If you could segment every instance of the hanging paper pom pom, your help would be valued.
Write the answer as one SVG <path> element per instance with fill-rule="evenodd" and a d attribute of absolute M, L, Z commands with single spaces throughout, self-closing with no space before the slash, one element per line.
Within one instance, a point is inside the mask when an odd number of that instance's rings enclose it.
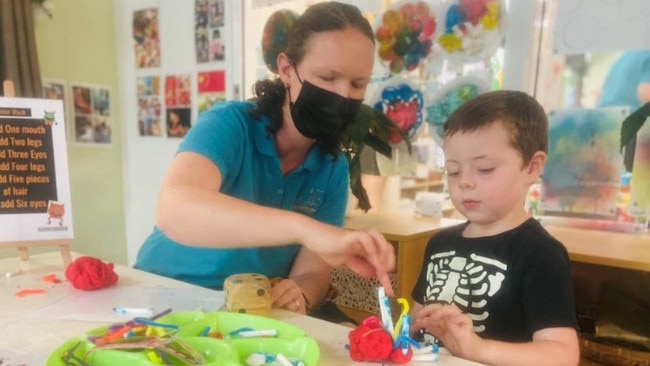
<path fill-rule="evenodd" d="M 68 280 L 75 288 L 83 290 L 95 290 L 109 286 L 118 281 L 118 275 L 113 271 L 114 263 L 105 263 L 96 258 L 84 256 L 77 259 L 68 265 L 65 271 L 65 276 Z"/>
<path fill-rule="evenodd" d="M 456 0 L 448 2 L 449 5 L 444 13 L 444 19 L 445 29 L 443 34 L 438 36 L 437 40 L 441 48 L 446 52 L 448 57 L 464 62 L 472 62 L 484 60 L 494 54 L 500 45 L 503 37 L 505 22 L 503 11 L 504 7 L 503 0 Z"/>
<path fill-rule="evenodd" d="M 384 13 L 381 19 L 381 23 L 374 32 L 379 45 L 378 55 L 380 59 L 387 62 L 391 74 L 398 74 L 404 71 L 412 71 L 422 64 L 431 52 L 437 27 L 436 14 L 438 10 L 423 1 L 403 1 L 398 3 Z"/>
<path fill-rule="evenodd" d="M 442 144 L 442 140 L 444 136 L 443 127 L 449 115 L 457 109 L 463 104 L 481 94 L 490 90 L 490 85 L 482 79 L 474 76 L 460 77 L 445 85 L 432 97 L 430 102 L 425 106 L 426 116 L 425 120 L 430 126 L 432 132 L 431 135 L 438 144 Z"/>
<path fill-rule="evenodd" d="M 398 126 L 411 141 L 416 137 L 421 128 L 423 120 L 423 115 L 424 101 L 422 92 L 419 90 L 406 79 L 398 77 L 393 77 L 382 84 L 372 99 L 377 101 L 373 105 L 374 108 L 383 112 Z M 393 132 L 389 138 L 391 143 L 396 144 L 400 142 L 403 138 L 397 132 Z"/>
<path fill-rule="evenodd" d="M 470 22 L 473 25 L 477 25 L 481 20 L 487 11 L 487 0 L 460 0 L 459 2 L 461 10 L 466 20 Z"/>

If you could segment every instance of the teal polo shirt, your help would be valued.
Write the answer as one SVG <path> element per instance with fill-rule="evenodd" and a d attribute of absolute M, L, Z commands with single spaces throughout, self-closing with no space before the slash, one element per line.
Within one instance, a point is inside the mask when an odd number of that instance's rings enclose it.
<path fill-rule="evenodd" d="M 347 159 L 342 155 L 337 159 L 321 150 L 318 144 L 313 147 L 302 165 L 287 175 L 282 175 L 281 164 L 275 145 L 274 136 L 267 132 L 268 118 L 264 117 L 254 121 L 248 112 L 252 102 L 224 102 L 202 114 L 181 143 L 178 152 L 195 152 L 211 160 L 219 169 L 222 175 L 222 193 L 264 206 L 284 209 L 301 213 L 320 221 L 341 227 L 344 223 L 344 218 L 348 195 L 349 175 Z M 301 246 L 290 243 L 279 247 L 223 249 L 219 248 L 200 248 L 183 245 L 170 239 L 155 226 L 153 231 L 139 250 L 135 268 L 206 287 L 221 289 L 224 281 L 230 274 L 245 273 L 260 273 L 270 277 L 287 277 Z M 256 222 L 249 222 L 250 229 L 255 230 Z"/>
<path fill-rule="evenodd" d="M 626 106 L 630 107 L 629 114 L 640 108 L 642 103 L 639 99 L 637 89 L 640 84 L 650 83 L 650 50 L 643 50 L 641 51 L 629 51 L 624 53 L 613 65 L 610 69 L 602 88 L 600 101 L 598 106 L 602 107 L 613 106 Z"/>

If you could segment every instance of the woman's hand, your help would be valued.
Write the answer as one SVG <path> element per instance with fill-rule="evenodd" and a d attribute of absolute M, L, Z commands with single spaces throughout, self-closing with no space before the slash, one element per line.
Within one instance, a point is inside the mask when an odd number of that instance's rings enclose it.
<path fill-rule="evenodd" d="M 302 290 L 294 280 L 290 279 L 282 279 L 278 281 L 271 281 L 271 295 L 273 308 L 281 308 L 302 314 L 306 314 L 306 306 Z"/>
<path fill-rule="evenodd" d="M 392 245 L 377 231 L 347 230 L 327 225 L 322 225 L 317 229 L 310 229 L 302 243 L 331 266 L 336 267 L 346 266 L 359 275 L 369 278 L 377 278 L 389 297 L 394 295 L 389 276 L 395 269 L 395 251 Z"/>

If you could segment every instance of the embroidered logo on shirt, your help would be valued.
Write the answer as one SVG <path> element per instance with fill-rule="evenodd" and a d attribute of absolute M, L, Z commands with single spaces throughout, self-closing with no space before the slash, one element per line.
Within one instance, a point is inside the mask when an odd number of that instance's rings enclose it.
<path fill-rule="evenodd" d="M 485 330 L 484 322 L 489 316 L 489 312 L 485 309 L 490 297 L 494 296 L 500 289 L 507 269 L 507 264 L 493 259 L 473 254 L 468 258 L 457 256 L 455 250 L 436 254 L 432 256 L 427 268 L 427 286 L 425 294 L 427 301 L 454 303 L 460 307 L 466 309 L 467 314 L 471 317 L 474 323 L 474 331 L 478 333 Z"/>
<path fill-rule="evenodd" d="M 324 193 L 324 191 L 315 188 L 311 188 L 303 193 L 297 198 L 296 203 L 294 207 L 294 211 L 303 213 L 308 215 L 312 215 L 315 213 L 322 202 Z"/>

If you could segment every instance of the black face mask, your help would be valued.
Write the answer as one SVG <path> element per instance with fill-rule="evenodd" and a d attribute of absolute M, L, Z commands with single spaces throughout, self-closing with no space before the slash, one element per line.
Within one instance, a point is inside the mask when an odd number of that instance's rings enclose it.
<path fill-rule="evenodd" d="M 305 80 L 302 84 L 301 90 L 295 102 L 290 102 L 290 112 L 295 125 L 299 132 L 306 137 L 318 139 L 337 139 L 344 130 L 353 122 L 357 115 L 361 106 L 362 100 L 347 98 L 316 86 Z"/>

